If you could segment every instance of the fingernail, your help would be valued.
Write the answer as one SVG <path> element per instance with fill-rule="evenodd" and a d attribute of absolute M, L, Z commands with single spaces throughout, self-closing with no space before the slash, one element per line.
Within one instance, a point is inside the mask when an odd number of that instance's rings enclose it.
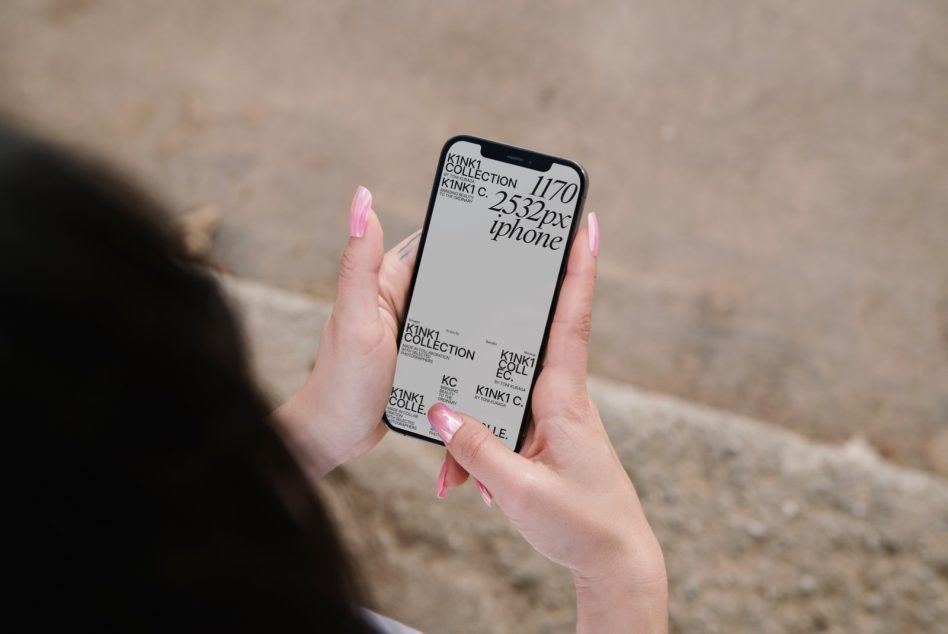
<path fill-rule="evenodd" d="M 485 486 L 477 480 L 475 480 L 477 488 L 480 494 L 481 498 L 488 507 L 492 507 L 492 496 Z"/>
<path fill-rule="evenodd" d="M 437 497 L 440 499 L 444 499 L 446 496 L 446 476 L 448 463 L 446 457 L 440 471 L 438 478 L 438 484 Z"/>
<path fill-rule="evenodd" d="M 462 424 L 462 419 L 451 409 L 446 405 L 442 403 L 437 403 L 428 410 L 427 416 L 430 423 L 434 428 L 445 443 L 449 443 L 455 433 Z"/>
<path fill-rule="evenodd" d="M 587 220 L 589 248 L 594 257 L 598 256 L 600 237 L 598 218 L 595 212 L 591 212 L 588 216 Z"/>
<path fill-rule="evenodd" d="M 372 204 L 372 196 L 368 189 L 360 185 L 356 191 L 351 204 L 349 218 L 349 233 L 351 237 L 363 237 L 368 219 L 368 214 Z"/>

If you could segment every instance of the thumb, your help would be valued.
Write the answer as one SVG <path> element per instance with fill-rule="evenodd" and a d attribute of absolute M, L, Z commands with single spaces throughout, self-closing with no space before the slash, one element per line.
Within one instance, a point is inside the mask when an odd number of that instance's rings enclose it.
<path fill-rule="evenodd" d="M 372 208 L 372 195 L 366 188 L 360 186 L 357 190 L 351 206 L 349 223 L 350 239 L 343 253 L 338 282 L 335 309 L 341 317 L 356 320 L 376 313 L 378 306 L 379 273 L 384 254 L 383 238 L 381 226 Z"/>
<path fill-rule="evenodd" d="M 453 410 L 443 403 L 437 403 L 428 410 L 428 420 L 444 442 L 448 450 L 458 464 L 490 490 L 494 497 L 503 502 L 504 493 L 522 479 L 533 466 L 530 462 L 504 445 L 486 426 L 476 419 Z"/>

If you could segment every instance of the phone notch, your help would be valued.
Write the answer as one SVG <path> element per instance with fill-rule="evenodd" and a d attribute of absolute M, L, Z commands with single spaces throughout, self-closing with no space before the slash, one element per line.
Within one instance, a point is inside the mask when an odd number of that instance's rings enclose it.
<path fill-rule="evenodd" d="M 551 157 L 510 146 L 494 143 L 488 144 L 481 144 L 481 153 L 483 157 L 525 167 L 529 169 L 541 172 L 547 172 L 551 167 L 553 162 Z"/>

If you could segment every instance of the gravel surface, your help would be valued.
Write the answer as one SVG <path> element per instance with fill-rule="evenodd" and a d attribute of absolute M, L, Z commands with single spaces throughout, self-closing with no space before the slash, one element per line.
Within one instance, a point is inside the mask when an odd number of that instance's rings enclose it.
<path fill-rule="evenodd" d="M 948 482 L 884 462 L 865 443 L 852 442 L 843 447 L 823 445 L 746 418 L 593 378 L 589 387 L 620 456 L 635 484 L 664 551 L 670 579 L 672 630 L 686 632 L 948 632 Z M 321 484 L 372 591 L 376 609 L 429 632 L 569 632 L 575 618 L 570 575 L 534 552 L 510 527 L 497 508 L 485 508 L 471 485 L 452 492 L 444 502 L 435 498 L 435 480 L 443 453 L 427 443 L 389 434 L 375 450 L 335 471 Z M 285 398 L 303 382 L 330 304 L 258 283 L 224 279 L 245 321 L 259 374 L 275 399 Z"/>

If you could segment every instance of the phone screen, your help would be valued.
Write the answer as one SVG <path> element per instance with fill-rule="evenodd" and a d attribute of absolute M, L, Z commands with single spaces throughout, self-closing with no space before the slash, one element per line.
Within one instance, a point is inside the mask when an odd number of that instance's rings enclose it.
<path fill-rule="evenodd" d="M 540 363 L 568 252 L 585 196 L 585 175 L 576 163 L 470 137 L 457 137 L 447 143 L 442 153 L 416 263 L 415 275 L 400 339 L 394 383 L 386 410 L 386 422 L 395 430 L 439 443 L 440 437 L 427 421 L 427 409 L 439 401 L 481 420 L 509 447 L 516 450 L 528 416 L 530 396 Z"/>

